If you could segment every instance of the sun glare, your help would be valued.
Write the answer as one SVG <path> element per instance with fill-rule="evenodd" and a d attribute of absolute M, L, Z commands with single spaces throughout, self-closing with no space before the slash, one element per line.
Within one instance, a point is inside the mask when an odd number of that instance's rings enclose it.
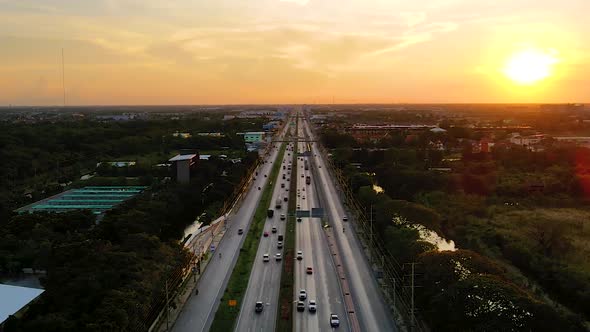
<path fill-rule="evenodd" d="M 553 65 L 558 62 L 555 51 L 544 51 L 533 49 L 527 49 L 514 54 L 507 62 L 503 70 L 504 74 L 510 79 L 518 84 L 529 85 L 536 83 L 551 76 Z"/>

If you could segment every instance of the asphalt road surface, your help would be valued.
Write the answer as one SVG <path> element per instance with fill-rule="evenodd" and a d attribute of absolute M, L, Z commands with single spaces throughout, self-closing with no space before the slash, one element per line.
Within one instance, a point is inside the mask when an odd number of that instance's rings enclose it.
<path fill-rule="evenodd" d="M 214 255 L 205 270 L 198 283 L 199 294 L 191 297 L 184 307 L 180 315 L 174 324 L 172 331 L 179 332 L 197 332 L 208 331 L 212 323 L 216 311 L 236 261 L 246 233 L 248 229 L 261 196 L 262 192 L 258 187 L 263 188 L 269 179 L 263 175 L 268 175 L 278 155 L 278 149 L 272 149 L 269 156 L 265 158 L 265 162 L 259 166 L 258 175 L 246 193 L 242 203 L 229 215 L 228 229 L 215 251 Z M 278 137 L 283 138 L 289 125 L 286 125 Z M 244 231 L 244 235 L 236 234 L 241 227 Z M 218 252 L 223 253 L 220 258 Z"/>
<path fill-rule="evenodd" d="M 304 312 L 297 312 L 294 307 L 294 331 L 331 331 L 329 315 L 333 313 L 337 314 L 341 322 L 338 330 L 343 331 L 349 330 L 346 314 L 339 282 L 327 243 L 320 218 L 301 218 L 301 222 L 296 223 L 297 233 L 295 251 L 301 250 L 303 254 L 303 260 L 296 260 L 294 269 L 295 281 L 293 298 L 296 302 L 300 288 L 306 290 L 308 299 L 304 301 L 306 308 Z M 309 210 L 320 207 L 319 197 L 311 170 L 312 164 L 309 170 L 305 170 L 303 160 L 308 157 L 299 157 L 297 163 L 297 184 L 298 192 L 297 203 L 302 210 Z M 308 307 L 309 300 L 315 300 L 317 304 L 317 313 L 309 312 Z M 300 151 L 305 151 L 308 145 L 307 143 L 298 143 Z M 311 176 L 311 184 L 306 184 L 305 176 Z M 300 138 L 304 136 L 300 121 L 299 134 Z M 306 273 L 306 267 L 312 267 L 312 275 Z"/>
<path fill-rule="evenodd" d="M 398 331 L 393 319 L 392 314 L 384 300 L 370 265 L 363 252 L 358 239 L 351 230 L 347 222 L 343 222 L 343 217 L 347 215 L 333 180 L 327 171 L 326 164 L 317 148 L 317 143 L 312 143 L 312 154 L 320 179 L 315 179 L 323 188 L 325 209 L 331 225 L 334 226 L 336 239 L 350 286 L 356 311 L 362 331 Z M 308 121 L 303 121 L 306 133 L 314 139 Z M 345 318 L 339 315 L 341 322 Z M 349 231 L 342 231 L 343 227 Z"/>
<path fill-rule="evenodd" d="M 274 186 L 270 208 L 274 210 L 273 218 L 266 218 L 263 233 L 267 231 L 268 237 L 260 233 L 261 238 L 245 295 L 242 302 L 240 311 L 236 326 L 236 331 L 274 331 L 277 315 L 279 291 L 283 260 L 282 261 L 283 249 L 278 249 L 278 235 L 285 235 L 286 219 L 281 221 L 281 215 L 287 215 L 288 203 L 284 201 L 284 197 L 288 198 L 289 182 L 287 178 L 289 162 L 291 158 L 290 152 L 286 150 L 283 160 L 280 161 L 281 167 L 276 179 L 271 179 Z M 261 313 L 256 313 L 254 309 L 257 301 L 263 302 L 264 308 Z M 263 254 L 268 254 L 271 259 L 267 262 L 263 261 Z M 275 257 L 277 253 L 281 253 L 281 260 L 277 261 Z M 278 150 L 282 144 L 274 143 Z M 276 233 L 271 232 L 273 227 L 277 229 Z M 282 179 L 282 174 L 286 174 L 286 180 Z M 281 169 L 284 164 L 285 170 Z M 284 188 L 280 185 L 284 183 Z"/>

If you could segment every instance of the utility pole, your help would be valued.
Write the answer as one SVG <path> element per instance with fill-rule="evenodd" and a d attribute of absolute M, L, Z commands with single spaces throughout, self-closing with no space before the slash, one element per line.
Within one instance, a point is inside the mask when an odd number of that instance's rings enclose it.
<path fill-rule="evenodd" d="M 168 282 L 166 278 L 165 285 L 166 303 L 166 331 L 169 331 L 169 301 L 168 286 Z"/>
<path fill-rule="evenodd" d="M 415 314 L 414 291 L 414 280 L 415 264 L 413 261 L 411 264 L 411 313 L 411 331 L 414 331 L 415 327 Z"/>

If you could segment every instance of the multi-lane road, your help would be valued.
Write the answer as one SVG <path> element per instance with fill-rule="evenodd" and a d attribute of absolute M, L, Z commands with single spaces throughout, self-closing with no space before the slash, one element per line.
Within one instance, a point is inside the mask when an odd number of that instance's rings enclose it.
<path fill-rule="evenodd" d="M 241 306 L 236 326 L 236 331 L 274 331 L 277 314 L 280 283 L 283 260 L 283 247 L 279 248 L 279 237 L 285 234 L 288 203 L 284 198 L 289 196 L 290 178 L 288 170 L 292 152 L 286 151 L 281 162 L 280 171 L 276 179 L 270 179 L 274 185 L 270 208 L 275 212 L 271 218 L 267 216 L 254 263 L 251 272 L 248 285 Z M 263 312 L 255 313 L 256 302 L 263 302 Z M 280 144 L 276 142 L 275 147 L 279 150 Z M 268 261 L 263 259 L 264 255 L 268 255 Z M 280 254 L 280 260 L 277 260 L 277 254 Z"/>
<path fill-rule="evenodd" d="M 303 289 L 307 294 L 307 300 L 303 301 L 306 307 L 303 312 L 294 311 L 294 331 L 330 331 L 331 327 L 329 320 L 330 314 L 337 314 L 340 320 L 340 329 L 344 331 L 349 330 L 341 289 L 322 226 L 322 220 L 318 218 L 309 218 L 303 217 L 296 223 L 296 243 L 295 250 L 303 253 L 303 260 L 295 260 L 294 276 L 295 274 L 294 301 L 297 300 L 298 292 Z M 322 207 L 316 181 L 312 173 L 312 165 L 308 159 L 308 170 L 304 169 L 305 160 L 312 157 L 298 157 L 297 162 L 297 203 L 300 210 L 309 210 Z M 299 142 L 298 147 L 299 152 L 303 153 L 309 150 L 310 144 L 306 142 Z M 316 313 L 309 312 L 309 300 L 314 300 L 317 305 Z M 308 139 L 300 122 L 298 137 Z M 306 267 L 312 267 L 312 274 L 307 274 Z M 311 184 L 306 184 L 306 176 L 311 178 Z M 313 157 L 313 150 L 308 153 Z"/>
<path fill-rule="evenodd" d="M 323 189 L 326 214 L 330 225 L 334 228 L 334 232 L 352 295 L 356 314 L 358 318 L 361 331 L 397 331 L 389 306 L 385 302 L 376 280 L 373 275 L 373 271 L 364 254 L 358 238 L 354 234 L 348 222 L 344 222 L 343 217 L 348 216 L 338 193 L 334 182 L 328 171 L 325 160 L 319 151 L 317 142 L 312 142 L 313 161 L 317 167 L 319 179 L 315 179 Z M 315 139 L 308 121 L 303 121 L 304 129 L 311 139 Z"/>
<path fill-rule="evenodd" d="M 352 308 L 345 308 L 341 280 L 337 272 L 322 223 L 322 218 L 302 217 L 296 224 L 295 252 L 301 251 L 303 259 L 294 261 L 293 327 L 295 331 L 331 331 L 329 314 L 337 314 L 340 319 L 339 331 L 351 331 L 355 325 L 361 331 L 397 331 L 391 312 L 383 298 L 372 269 L 352 228 L 343 218 L 348 216 L 326 165 L 308 121 L 300 117 L 297 134 L 287 124 L 277 137 L 281 141 L 289 130 L 304 141 L 297 143 L 297 150 L 301 153 L 309 150 L 308 156 L 298 156 L 296 165 L 290 165 L 295 148 L 294 143 L 289 143 L 283 160 L 276 160 L 281 144 L 275 143 L 265 163 L 259 168 L 257 176 L 235 213 L 230 214 L 230 228 L 216 249 L 223 254 L 223 258 L 215 255 L 204 272 L 199 283 L 199 295 L 190 299 L 174 326 L 174 331 L 205 331 L 209 329 L 243 242 L 244 235 L 238 235 L 237 230 L 242 227 L 245 235 L 262 194 L 258 187 L 264 188 L 267 181 L 272 181 L 273 187 L 271 207 L 274 211 L 273 217 L 266 219 L 263 233 L 268 231 L 268 236 L 262 236 L 235 328 L 236 331 L 275 331 L 281 274 L 283 261 L 276 261 L 276 254 L 284 251 L 278 247 L 278 237 L 285 234 L 286 224 L 281 215 L 287 216 L 288 204 L 297 204 L 297 210 L 309 211 L 313 208 L 324 208 L 323 221 L 331 227 L 337 250 L 349 291 L 348 299 L 352 298 Z M 297 197 L 295 202 L 285 201 L 289 196 L 291 173 L 296 171 Z M 302 313 L 295 309 L 300 289 L 306 291 L 305 309 Z M 273 164 L 278 162 L 282 165 L 277 179 L 268 179 Z M 317 312 L 309 312 L 309 300 L 316 300 Z M 255 312 L 255 304 L 262 301 L 264 309 L 260 314 Z M 354 322 L 349 321 L 348 309 L 353 311 Z M 269 262 L 263 260 L 263 254 L 269 254 Z M 279 209 L 275 205 L 278 200 L 282 203 Z M 307 273 L 307 267 L 312 267 L 312 274 Z M 308 175 L 312 183 L 305 183 Z M 306 158 L 310 169 L 305 169 Z"/>
<path fill-rule="evenodd" d="M 264 163 L 257 168 L 258 175 L 250 186 L 237 210 L 231 212 L 228 219 L 228 229 L 215 251 L 215 255 L 211 259 L 201 277 L 197 286 L 199 290 L 198 296 L 194 296 L 189 299 L 175 323 L 172 330 L 176 332 L 199 332 L 208 331 L 210 327 L 224 291 L 238 256 L 241 247 L 257 206 L 262 194 L 262 190 L 258 190 L 258 186 L 263 189 L 269 178 L 262 175 L 269 174 L 278 156 L 279 149 L 272 148 L 268 157 L 264 156 Z M 278 134 L 278 138 L 282 140 L 289 126 L 285 126 L 283 130 Z M 244 231 L 244 235 L 238 235 L 238 231 L 241 227 Z"/>

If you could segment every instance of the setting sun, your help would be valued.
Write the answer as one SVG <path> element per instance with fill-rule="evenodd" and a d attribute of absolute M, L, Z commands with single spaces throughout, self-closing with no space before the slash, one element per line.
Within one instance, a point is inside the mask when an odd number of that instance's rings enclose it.
<path fill-rule="evenodd" d="M 555 56 L 556 52 L 554 50 L 550 51 L 544 51 L 532 49 L 517 52 L 509 59 L 504 68 L 503 71 L 506 76 L 513 81 L 519 84 L 530 85 L 547 78 L 552 75 L 552 66 L 558 62 L 558 60 Z"/>

